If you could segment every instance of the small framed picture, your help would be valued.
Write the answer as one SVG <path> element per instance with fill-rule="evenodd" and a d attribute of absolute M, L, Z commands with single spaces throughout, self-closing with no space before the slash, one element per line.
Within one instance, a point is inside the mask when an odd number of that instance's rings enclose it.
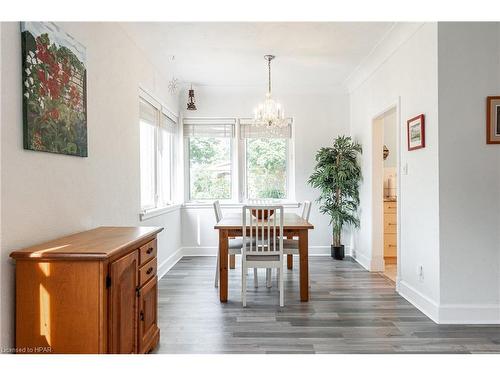
<path fill-rule="evenodd" d="M 425 147 L 425 119 L 424 114 L 421 114 L 407 121 L 407 131 L 408 147 L 408 151 L 419 149 Z"/>
<path fill-rule="evenodd" d="M 488 96 L 487 99 L 487 109 L 486 107 L 487 114 L 486 116 L 487 122 L 486 126 L 487 144 L 500 144 L 500 96 Z"/>

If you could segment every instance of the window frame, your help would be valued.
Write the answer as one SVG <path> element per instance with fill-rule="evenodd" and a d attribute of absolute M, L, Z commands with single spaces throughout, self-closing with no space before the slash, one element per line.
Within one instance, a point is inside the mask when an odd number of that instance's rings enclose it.
<path fill-rule="evenodd" d="M 154 153 L 154 174 L 153 178 L 154 184 L 154 205 L 143 206 L 142 201 L 142 192 L 140 187 L 141 198 L 140 199 L 140 217 L 143 220 L 149 217 L 148 213 L 165 209 L 175 205 L 175 187 L 175 148 L 178 124 L 179 124 L 179 117 L 163 103 L 154 96 L 142 88 L 139 88 L 139 104 L 141 100 L 149 104 L 155 109 L 154 140 L 153 155 Z M 160 159 L 162 158 L 160 139 L 162 135 L 162 130 L 169 134 L 169 173 L 161 179 L 162 174 L 161 172 L 162 164 Z M 166 117 L 173 122 L 175 128 L 173 132 L 169 132 L 161 125 L 162 115 Z M 162 183 L 165 183 L 166 179 L 169 186 L 170 196 L 166 200 L 162 195 Z M 139 129 L 141 125 L 141 116 L 139 113 Z M 142 180 L 142 171 L 140 170 L 140 186 Z M 139 147 L 139 156 L 141 159 L 141 147 Z M 139 135 L 139 146 L 141 144 Z"/>
<path fill-rule="evenodd" d="M 231 156 L 231 188 L 232 194 L 230 199 L 218 199 L 221 203 L 230 205 L 233 204 L 243 204 L 249 201 L 247 194 L 247 174 L 246 165 L 247 161 L 246 148 L 246 140 L 240 136 L 241 120 L 248 120 L 247 118 L 235 117 L 235 128 L 234 135 L 230 138 Z M 285 199 L 273 199 L 273 202 L 280 203 L 295 203 L 295 157 L 294 118 L 289 118 L 291 130 L 291 136 L 286 139 L 286 151 L 287 153 L 286 164 Z M 184 196 L 186 204 L 191 205 L 204 204 L 217 198 L 213 198 L 202 200 L 195 200 L 191 199 L 190 172 L 189 137 L 184 137 Z M 220 117 L 204 118 L 210 120 L 221 119 Z M 184 120 L 197 119 L 197 118 L 186 117 Z"/>
<path fill-rule="evenodd" d="M 237 142 L 234 141 L 238 130 L 237 118 L 231 117 L 184 117 L 182 120 L 182 130 L 184 162 L 184 202 L 190 204 L 205 204 L 214 200 L 219 200 L 220 202 L 231 203 L 235 202 L 234 198 L 238 191 L 238 183 L 234 178 L 238 176 L 237 165 Z M 230 142 L 231 186 L 231 197 L 228 199 L 216 199 L 218 198 L 200 199 L 196 200 L 191 198 L 191 189 L 190 152 L 189 141 L 191 137 L 184 136 L 184 131 L 185 121 L 196 123 L 197 122 L 201 123 L 205 122 L 206 126 L 219 122 L 224 123 L 229 122 L 234 123 L 234 127 L 233 136 L 228 138 Z"/>

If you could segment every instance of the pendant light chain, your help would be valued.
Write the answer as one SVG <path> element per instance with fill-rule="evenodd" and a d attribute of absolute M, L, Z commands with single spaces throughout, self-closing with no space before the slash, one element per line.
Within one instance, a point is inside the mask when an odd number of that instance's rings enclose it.
<path fill-rule="evenodd" d="M 271 94 L 271 62 L 272 58 L 270 57 L 268 57 L 268 93 Z"/>

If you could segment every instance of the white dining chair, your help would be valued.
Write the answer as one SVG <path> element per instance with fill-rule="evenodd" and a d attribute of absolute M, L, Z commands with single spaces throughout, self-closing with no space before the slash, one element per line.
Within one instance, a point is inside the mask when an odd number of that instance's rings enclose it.
<path fill-rule="evenodd" d="M 241 254 L 241 250 L 243 245 L 243 242 L 242 238 L 229 238 L 228 241 L 228 255 L 232 255 Z M 217 200 L 213 202 L 213 206 L 216 220 L 217 223 L 223 219 L 222 211 L 220 206 L 220 202 Z M 220 264 L 219 251 L 217 251 L 216 271 L 214 284 L 215 288 L 218 288 L 219 278 L 219 270 Z M 255 287 L 258 287 L 258 280 L 257 269 L 254 269 L 254 283 Z"/>
<path fill-rule="evenodd" d="M 284 213 L 283 206 L 244 206 L 242 210 L 243 226 L 242 224 L 243 243 L 242 252 L 242 301 L 243 307 L 246 307 L 247 272 L 248 268 L 254 268 L 277 269 L 280 295 L 280 307 L 284 306 L 283 260 L 283 223 Z"/>

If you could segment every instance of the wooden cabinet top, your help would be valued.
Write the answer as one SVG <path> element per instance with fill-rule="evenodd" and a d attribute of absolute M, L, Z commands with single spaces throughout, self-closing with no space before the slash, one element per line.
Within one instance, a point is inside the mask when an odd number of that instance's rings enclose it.
<path fill-rule="evenodd" d="M 9 255 L 15 259 L 31 259 L 35 260 L 44 259 L 79 259 L 83 260 L 88 259 L 105 259 L 111 257 L 138 245 L 162 231 L 163 227 L 99 227 L 94 229 L 62 237 L 45 243 L 14 251 Z"/>

